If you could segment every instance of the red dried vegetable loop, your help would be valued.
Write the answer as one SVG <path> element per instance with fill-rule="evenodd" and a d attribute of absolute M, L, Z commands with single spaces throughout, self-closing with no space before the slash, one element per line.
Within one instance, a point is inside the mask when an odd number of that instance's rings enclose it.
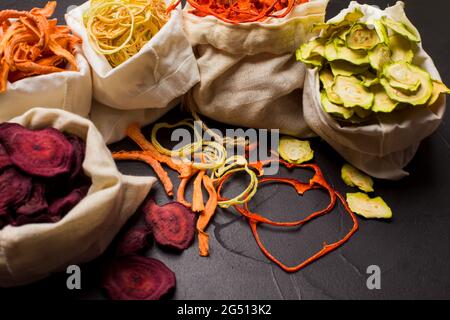
<path fill-rule="evenodd" d="M 252 232 L 258 245 L 262 251 L 269 259 L 275 263 L 285 271 L 288 272 L 296 272 L 310 264 L 318 259 L 323 256 L 336 249 L 342 245 L 349 240 L 354 233 L 358 230 L 358 223 L 355 215 L 348 206 L 343 196 L 339 192 L 334 192 L 344 207 L 346 211 L 351 217 L 353 222 L 353 226 L 349 232 L 341 239 L 336 242 L 329 244 L 324 243 L 323 248 L 315 254 L 301 263 L 295 266 L 291 267 L 287 266 L 280 261 L 270 253 L 268 249 L 265 247 L 260 238 L 257 229 L 258 222 L 250 219 L 249 222 Z"/>
<path fill-rule="evenodd" d="M 288 184 L 295 188 L 298 194 L 302 195 L 309 190 L 314 189 L 321 188 L 327 191 L 330 197 L 330 201 L 326 208 L 313 213 L 306 218 L 301 220 L 290 222 L 277 222 L 266 218 L 256 213 L 251 213 L 248 208 L 248 203 L 244 204 L 244 207 L 234 206 L 241 214 L 254 221 L 269 224 L 275 226 L 280 226 L 291 227 L 303 224 L 317 217 L 325 214 L 332 210 L 336 203 L 336 196 L 333 190 L 325 180 L 319 166 L 312 164 L 307 164 L 295 165 L 282 161 L 278 162 L 290 167 L 311 168 L 316 172 L 314 176 L 309 183 L 304 183 L 295 179 L 287 178 L 261 178 L 258 183 L 261 184 L 269 182 L 276 182 Z M 219 180 L 217 190 L 219 201 L 227 200 L 220 195 L 224 184 L 232 175 L 227 175 Z M 257 170 L 261 168 L 258 164 Z M 275 161 L 274 159 L 269 161 Z"/>
<path fill-rule="evenodd" d="M 275 182 L 288 184 L 294 188 L 301 196 L 307 191 L 313 189 L 324 189 L 330 194 L 330 203 L 326 208 L 313 213 L 304 219 L 291 222 L 277 222 L 266 218 L 256 213 L 250 211 L 246 202 L 243 207 L 235 205 L 234 208 L 247 219 L 255 239 L 262 252 L 272 261 L 282 268 L 285 272 L 295 272 L 299 270 L 342 245 L 358 230 L 358 224 L 355 216 L 348 206 L 344 198 L 328 184 L 318 166 L 314 164 L 292 164 L 280 159 L 269 159 L 264 161 L 260 161 L 249 165 L 262 173 L 263 167 L 268 163 L 276 161 L 289 168 L 312 168 L 315 172 L 315 174 L 308 184 L 302 182 L 295 179 L 287 178 L 260 178 L 259 183 Z M 340 240 L 331 244 L 325 244 L 321 250 L 303 262 L 293 267 L 286 266 L 271 254 L 263 244 L 259 236 L 257 229 L 258 223 L 263 223 L 280 227 L 292 227 L 302 225 L 310 221 L 319 216 L 327 214 L 335 207 L 337 198 L 340 200 L 347 212 L 351 216 L 353 223 L 353 228 Z M 217 191 L 220 200 L 227 200 L 219 195 L 224 183 L 232 175 L 228 175 L 219 180 Z"/>
<path fill-rule="evenodd" d="M 107 291 L 110 298 L 114 300 L 158 300 L 173 290 L 176 285 L 176 278 L 174 273 L 165 265 L 160 261 L 152 258 L 136 256 L 128 256 L 126 257 L 118 258 L 108 264 L 103 281 L 103 286 Z"/>
<path fill-rule="evenodd" d="M 58 216 L 51 216 L 47 213 L 41 213 L 43 214 L 33 215 L 22 215 L 18 216 L 15 220 L 11 222 L 11 225 L 16 226 L 20 226 L 29 224 L 42 223 L 55 223 L 60 221 L 62 217 Z"/>
<path fill-rule="evenodd" d="M 62 133 L 56 129 L 50 128 L 39 130 L 31 130 L 23 127 L 11 126 L 2 127 L 0 129 L 0 139 L 8 153 L 13 164 L 25 172 L 34 176 L 50 178 L 63 174 L 69 173 L 72 165 L 74 149 L 72 145 Z"/>
<path fill-rule="evenodd" d="M 25 204 L 17 208 L 16 213 L 18 215 L 35 215 L 41 213 L 48 213 L 48 206 L 47 201 L 45 197 L 45 185 L 35 181 L 31 195 Z"/>
<path fill-rule="evenodd" d="M 32 189 L 32 179 L 24 175 L 15 169 L 13 168 L 8 168 L 3 171 L 0 175 L 0 210 L 4 210 L 10 208 L 15 208 L 22 205 L 27 200 L 31 193 Z"/>
<path fill-rule="evenodd" d="M 146 224 L 151 228 L 156 242 L 165 247 L 180 250 L 185 250 L 192 244 L 195 233 L 195 214 L 179 202 L 171 202 L 159 207 L 152 198 L 144 207 Z"/>
<path fill-rule="evenodd" d="M 141 251 L 147 247 L 148 243 L 147 239 L 151 233 L 144 225 L 139 227 L 135 227 L 128 231 L 121 237 L 117 246 L 117 256 L 127 256 L 139 253 Z"/>

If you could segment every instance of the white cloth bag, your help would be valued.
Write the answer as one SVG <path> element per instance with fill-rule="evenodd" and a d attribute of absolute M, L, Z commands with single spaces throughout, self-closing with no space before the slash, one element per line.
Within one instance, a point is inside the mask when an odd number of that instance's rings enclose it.
<path fill-rule="evenodd" d="M 90 68 L 88 63 L 81 53 L 81 49 L 77 49 L 77 53 L 75 56 L 79 70 L 78 72 L 72 71 L 66 71 L 44 75 L 29 77 L 12 83 L 8 83 L 6 92 L 0 93 L 0 122 L 7 121 L 22 114 L 32 108 L 37 107 L 56 108 L 68 111 L 87 118 L 90 111 L 92 96 L 92 86 Z"/>
<path fill-rule="evenodd" d="M 307 71 L 303 100 L 305 120 L 311 128 L 315 132 L 326 141 L 349 162 L 356 167 L 374 177 L 393 180 L 398 180 L 409 174 L 403 169 L 411 160 L 415 154 L 421 141 L 435 131 L 441 122 L 445 111 L 446 101 L 443 95 L 431 108 L 417 107 L 411 107 L 389 114 L 377 114 L 378 123 L 365 125 L 351 126 L 341 125 L 322 109 L 320 98 L 320 87 L 317 69 Z M 412 30 L 417 31 L 405 15 L 403 2 L 398 2 L 393 6 L 382 11 L 374 7 L 366 5 L 360 5 L 356 2 L 351 2 L 349 8 L 342 11 L 335 19 L 339 19 L 356 7 L 360 8 L 367 16 L 376 18 L 386 15 L 395 20 L 403 22 Z M 428 71 L 433 79 L 442 80 L 432 60 L 419 44 L 413 63 Z"/>
<path fill-rule="evenodd" d="M 10 120 L 30 128 L 54 127 L 68 133 L 74 134 L 86 140 L 86 154 L 83 166 L 84 172 L 91 178 L 92 183 L 87 196 L 68 213 L 63 219 L 56 223 L 31 224 L 18 227 L 7 226 L 0 230 L 0 287 L 7 287 L 25 284 L 41 279 L 56 271 L 60 271 L 72 264 L 80 264 L 89 261 L 101 255 L 123 225 L 136 210 L 145 198 L 156 178 L 151 177 L 134 177 L 122 175 L 118 170 L 115 163 L 100 134 L 91 121 L 64 111 L 53 109 L 35 108 L 21 116 Z"/>
<path fill-rule="evenodd" d="M 313 24 L 324 21 L 327 0 L 313 0 L 307 3 L 295 6 L 287 16 L 279 19 L 270 18 L 262 22 L 245 23 L 236 25 L 224 22 L 212 16 L 199 17 L 189 12 L 192 8 L 188 6 L 184 9 L 185 29 L 189 39 L 194 48 L 200 72 L 200 82 L 189 93 L 186 100 L 189 107 L 210 118 L 233 125 L 258 128 L 280 129 L 282 133 L 305 137 L 312 134 L 303 118 L 301 97 L 305 72 L 305 66 L 295 60 L 295 50 L 312 36 L 310 31 Z"/>
<path fill-rule="evenodd" d="M 105 57 L 95 51 L 89 39 L 83 21 L 83 15 L 89 8 L 90 4 L 87 2 L 69 12 L 66 16 L 67 23 L 72 29 L 83 41 L 83 51 L 92 68 L 93 88 L 93 96 L 96 101 L 93 105 L 91 118 L 104 136 L 107 143 L 119 140 L 125 136 L 125 131 L 111 131 L 109 125 L 111 121 L 115 123 L 121 122 L 124 127 L 137 120 L 142 125 L 148 124 L 165 112 L 159 109 L 167 110 L 176 105 L 180 98 L 194 85 L 199 81 L 199 73 L 195 57 L 183 29 L 183 16 L 180 8 L 173 10 L 169 20 L 153 38 L 134 56 L 122 64 L 113 69 Z M 112 113 L 117 117 L 112 119 Z"/>

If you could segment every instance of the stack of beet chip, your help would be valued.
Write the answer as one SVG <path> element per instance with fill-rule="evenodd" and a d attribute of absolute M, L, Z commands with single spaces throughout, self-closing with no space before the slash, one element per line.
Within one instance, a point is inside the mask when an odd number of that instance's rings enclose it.
<path fill-rule="evenodd" d="M 78 136 L 63 134 L 58 129 L 50 128 L 35 130 L 30 130 L 18 124 L 10 123 L 2 123 L 0 127 L 0 229 L 9 224 L 14 226 L 18 226 L 33 223 L 40 223 L 57 222 L 85 197 L 91 184 L 90 179 L 83 173 L 82 166 L 85 156 L 85 143 Z"/>

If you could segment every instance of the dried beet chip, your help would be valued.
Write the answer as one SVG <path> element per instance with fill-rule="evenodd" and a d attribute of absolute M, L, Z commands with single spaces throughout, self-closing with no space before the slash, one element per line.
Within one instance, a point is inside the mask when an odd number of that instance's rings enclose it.
<path fill-rule="evenodd" d="M 15 132 L 22 130 L 28 130 L 20 124 L 14 123 L 5 122 L 0 124 L 0 140 L 3 140 L 3 138 L 6 138 Z"/>
<path fill-rule="evenodd" d="M 15 226 L 19 226 L 37 223 L 55 223 L 61 220 L 61 216 L 51 216 L 47 213 L 36 215 L 31 216 L 23 215 L 18 216 L 15 220 L 10 223 L 11 225 Z"/>
<path fill-rule="evenodd" d="M 107 267 L 103 281 L 103 286 L 107 291 L 110 298 L 114 300 L 158 300 L 170 292 L 176 285 L 176 281 L 175 274 L 164 264 L 158 260 L 152 258 L 136 256 L 129 256 L 115 259 Z"/>
<path fill-rule="evenodd" d="M 17 208 L 16 213 L 18 215 L 35 215 L 41 213 L 48 213 L 48 206 L 47 202 L 45 198 L 45 185 L 36 181 L 33 186 L 32 192 L 29 198 L 26 203 L 21 206 Z"/>
<path fill-rule="evenodd" d="M 6 209 L 11 207 L 15 208 L 22 205 L 29 197 L 31 193 L 32 189 L 32 179 L 29 177 L 24 175 L 15 169 L 13 168 L 9 168 L 0 173 L 0 208 Z"/>
<path fill-rule="evenodd" d="M 0 170 L 2 170 L 12 165 L 12 162 L 3 145 L 0 142 Z"/>
<path fill-rule="evenodd" d="M 72 144 L 74 152 L 73 151 L 73 156 L 71 172 L 70 179 L 74 179 L 76 177 L 81 173 L 82 169 L 82 165 L 84 161 L 85 157 L 85 151 L 86 147 L 85 143 L 82 139 L 77 136 L 73 135 L 67 135 L 67 137 L 68 141 Z"/>
<path fill-rule="evenodd" d="M 144 226 L 139 227 L 135 227 L 130 230 L 123 235 L 120 239 L 117 246 L 117 256 L 125 256 L 132 255 L 138 253 L 144 249 L 148 246 L 148 240 L 147 242 L 148 237 L 151 232 Z"/>
<path fill-rule="evenodd" d="M 83 186 L 72 191 L 67 195 L 52 202 L 49 207 L 49 212 L 51 216 L 63 216 L 66 214 L 82 200 L 86 195 L 89 189 L 89 186 Z"/>
<path fill-rule="evenodd" d="M 195 214 L 179 202 L 171 202 L 160 207 L 155 203 L 153 199 L 150 199 L 148 203 L 144 206 L 145 218 L 147 224 L 151 229 L 157 243 L 163 246 L 179 250 L 184 250 L 191 245 L 195 234 Z"/>
<path fill-rule="evenodd" d="M 63 174 L 69 173 L 72 166 L 73 156 L 73 149 L 72 145 L 62 133 L 56 129 L 52 128 L 48 128 L 40 130 L 30 130 L 20 126 L 12 124 L 7 125 L 3 124 L 0 128 L 0 139 L 9 155 L 13 164 L 25 172 L 34 176 L 50 178 Z"/>

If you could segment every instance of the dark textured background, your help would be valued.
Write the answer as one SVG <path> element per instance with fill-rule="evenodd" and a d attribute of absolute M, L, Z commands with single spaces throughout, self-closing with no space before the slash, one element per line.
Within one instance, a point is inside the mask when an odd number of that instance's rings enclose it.
<path fill-rule="evenodd" d="M 442 125 L 436 133 L 423 142 L 416 156 L 407 168 L 411 175 L 399 182 L 376 181 L 376 194 L 382 196 L 393 208 L 394 218 L 389 223 L 359 219 L 360 229 L 346 245 L 296 274 L 286 274 L 266 259 L 258 249 L 245 221 L 230 211 L 219 210 L 209 230 L 211 237 L 211 257 L 205 258 L 198 257 L 196 244 L 182 254 L 168 253 L 153 245 L 147 254 L 163 261 L 176 272 L 178 285 L 173 298 L 178 299 L 383 299 L 450 298 L 450 169 L 450 126 L 448 112 Z M 342 209 L 337 209 L 332 213 L 298 230 L 282 231 L 266 228 L 261 229 L 263 241 L 284 261 L 291 265 L 307 257 L 320 248 L 323 241 L 331 242 L 343 236 L 350 224 Z M 433 58 L 445 82 L 450 85 L 450 66 L 448 62 L 450 43 L 448 34 L 450 27 L 448 0 L 406 0 L 406 10 L 409 17 L 421 32 L 424 47 Z M 11 289 L 0 289 L 0 300 L 7 298 L 105 299 L 104 294 L 99 287 L 101 266 L 111 255 L 110 249 L 104 256 L 82 267 L 82 290 L 70 291 L 66 289 L 66 274 L 58 274 L 33 285 Z M 290 188 L 280 186 L 272 188 L 262 188 L 252 203 L 252 207 L 283 219 L 293 219 L 299 212 L 310 212 L 326 201 L 321 193 L 312 193 L 302 198 L 297 197 Z M 342 192 L 351 191 L 340 179 L 339 171 L 343 161 L 333 150 L 318 138 L 313 143 L 317 160 L 334 186 Z M 374 263 L 382 269 L 382 289 L 371 291 L 366 288 L 366 268 Z M 151 169 L 140 163 L 125 162 L 118 165 L 125 174 L 152 175 Z M 0 8 L 29 9 L 46 1 L 17 1 L 1 0 Z M 348 5 L 349 1 L 330 0 L 327 16 L 331 17 Z M 83 3 L 78 1 L 59 0 L 58 16 L 61 20 L 68 6 Z M 159 184 L 154 191 L 160 204 L 168 201 Z M 128 140 L 112 146 L 114 150 L 134 147 Z M 176 109 L 164 118 L 171 122 L 181 115 Z M 383 7 L 396 2 L 373 0 L 367 2 Z"/>

